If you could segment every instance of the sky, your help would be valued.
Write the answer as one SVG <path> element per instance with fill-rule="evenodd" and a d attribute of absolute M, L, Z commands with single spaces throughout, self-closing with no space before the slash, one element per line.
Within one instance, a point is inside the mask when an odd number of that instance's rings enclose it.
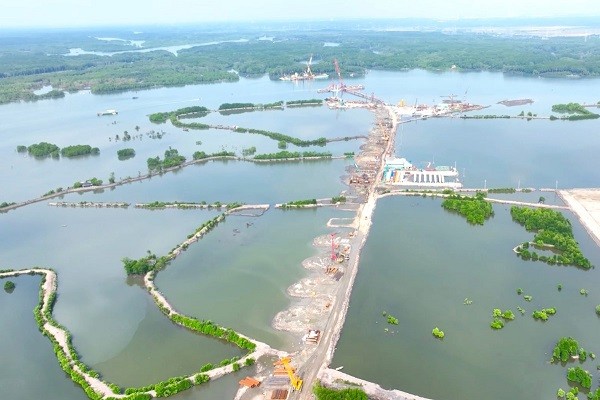
<path fill-rule="evenodd" d="M 600 16 L 600 0 L 224 0 L 1 0 L 0 28 L 36 27 L 58 27 L 112 25 L 137 25 L 232 21 L 316 20 L 367 18 L 413 18 L 450 19 L 581 16 L 591 17 Z"/>

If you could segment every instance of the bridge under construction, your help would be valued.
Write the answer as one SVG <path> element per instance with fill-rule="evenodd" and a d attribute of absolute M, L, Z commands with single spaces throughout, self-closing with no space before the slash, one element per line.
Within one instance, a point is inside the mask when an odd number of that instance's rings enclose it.
<path fill-rule="evenodd" d="M 341 96 L 345 93 L 364 99 L 373 104 L 378 105 L 385 105 L 386 103 L 382 100 L 378 98 L 373 94 L 369 95 L 363 93 L 360 91 L 365 89 L 363 85 L 347 85 L 343 80 L 337 58 L 333 61 L 338 81 L 329 85 L 325 88 L 317 90 L 318 93 L 332 93 L 333 95 L 329 100 L 333 102 L 342 102 Z"/>

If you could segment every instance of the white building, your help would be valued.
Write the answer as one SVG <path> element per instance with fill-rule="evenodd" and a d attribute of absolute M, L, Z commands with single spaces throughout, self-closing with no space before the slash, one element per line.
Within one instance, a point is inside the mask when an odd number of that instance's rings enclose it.
<path fill-rule="evenodd" d="M 458 172 L 455 167 L 445 166 L 433 166 L 430 162 L 426 168 L 421 169 L 417 168 L 404 158 L 392 158 L 387 160 L 384 168 L 383 179 L 383 183 L 394 185 L 415 187 L 458 188 L 463 187 L 458 178 Z"/>

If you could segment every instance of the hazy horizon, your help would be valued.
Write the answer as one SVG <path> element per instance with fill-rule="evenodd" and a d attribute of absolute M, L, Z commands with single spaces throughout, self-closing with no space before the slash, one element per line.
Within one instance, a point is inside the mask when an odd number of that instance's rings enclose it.
<path fill-rule="evenodd" d="M 35 0 L 20 0 L 4 7 L 0 20 L 0 29 L 114 27 L 159 25 L 215 23 L 265 23 L 274 22 L 285 23 L 317 21 L 365 20 L 400 20 L 417 19 L 441 22 L 464 21 L 484 19 L 534 19 L 587 18 L 600 17 L 600 3 L 596 0 L 531 0 L 524 2 L 517 0 L 492 0 L 475 2 L 470 0 L 422 0 L 416 4 L 398 0 L 377 0 L 367 5 L 359 0 L 332 0 L 325 2 L 314 0 L 306 0 L 296 7 L 285 2 L 269 0 L 257 0 L 251 3 L 235 0 L 229 2 L 182 0 L 171 2 L 166 0 L 130 1 L 105 0 L 101 2 L 74 0 L 56 0 L 48 3 Z"/>

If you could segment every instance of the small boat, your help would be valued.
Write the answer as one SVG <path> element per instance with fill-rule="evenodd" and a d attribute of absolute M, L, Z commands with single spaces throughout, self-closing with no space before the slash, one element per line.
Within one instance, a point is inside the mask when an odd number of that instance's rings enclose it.
<path fill-rule="evenodd" d="M 115 115 L 119 114 L 117 113 L 119 112 L 113 109 L 108 109 L 104 111 L 102 111 L 97 113 L 98 116 Z"/>

